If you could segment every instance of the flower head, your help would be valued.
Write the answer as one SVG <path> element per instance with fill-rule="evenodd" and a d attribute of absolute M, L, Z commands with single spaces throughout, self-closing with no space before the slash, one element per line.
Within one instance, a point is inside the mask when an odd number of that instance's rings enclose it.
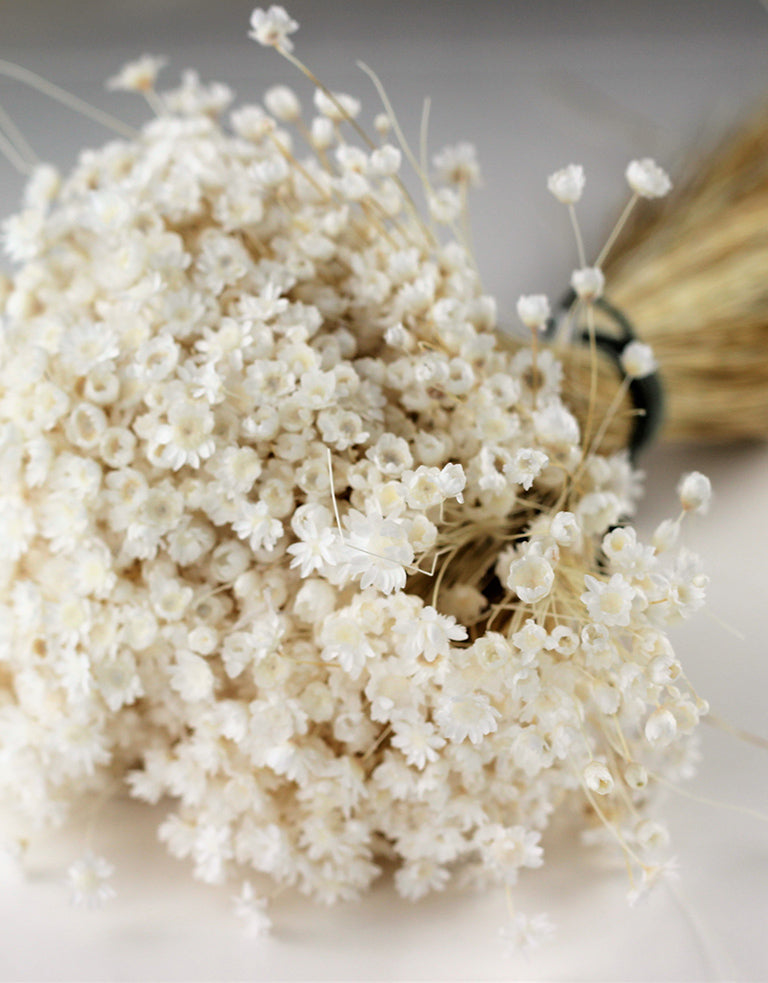
<path fill-rule="evenodd" d="M 261 8 L 254 9 L 251 15 L 249 37 L 264 46 L 270 46 L 290 52 L 293 48 L 292 42 L 288 39 L 288 35 L 295 32 L 300 25 L 289 16 L 283 7 L 276 5 L 272 5 L 265 11 Z"/>
<path fill-rule="evenodd" d="M 106 84 L 108 89 L 147 93 L 154 89 L 158 74 L 167 62 L 167 58 L 149 55 L 144 55 L 140 58 L 127 63 L 122 67 L 119 73 L 109 79 Z"/>
<path fill-rule="evenodd" d="M 622 367 L 626 375 L 631 379 L 641 379 L 650 375 L 657 369 L 657 363 L 651 347 L 639 341 L 631 341 L 622 350 L 620 358 Z"/>
<path fill-rule="evenodd" d="M 672 186 L 669 178 L 665 171 L 650 158 L 631 161 L 626 170 L 626 179 L 632 191 L 640 197 L 652 199 L 662 197 L 669 193 Z"/>
<path fill-rule="evenodd" d="M 551 315 L 551 311 L 548 299 L 545 295 L 521 295 L 518 299 L 516 307 L 518 316 L 525 326 L 531 329 L 543 330 L 546 326 L 547 322 Z"/>
<path fill-rule="evenodd" d="M 546 597 L 551 591 L 554 581 L 554 571 L 549 561 L 544 557 L 533 552 L 529 553 L 512 563 L 506 583 L 524 603 L 534 603 Z"/>
<path fill-rule="evenodd" d="M 621 573 L 614 573 L 608 582 L 600 581 L 590 575 L 585 575 L 584 580 L 588 590 L 581 595 L 581 599 L 587 607 L 591 618 L 598 623 L 611 626 L 627 626 L 630 621 L 632 602 L 636 594 L 636 590 Z"/>
<path fill-rule="evenodd" d="M 499 934 L 504 943 L 507 954 L 511 956 L 523 954 L 539 946 L 554 934 L 555 927 L 547 913 L 540 913 L 531 917 L 519 911 L 499 930 Z"/>
<path fill-rule="evenodd" d="M 571 278 L 571 286 L 580 300 L 593 301 L 602 296 L 605 283 L 604 275 L 598 267 L 584 267 L 573 272 Z"/>
<path fill-rule="evenodd" d="M 711 482 L 708 477 L 699 472 L 694 471 L 684 475 L 678 485 L 678 492 L 683 510 L 687 512 L 704 514 L 709 506 L 712 494 Z"/>
<path fill-rule="evenodd" d="M 560 203 L 570 205 L 574 204 L 580 200 L 585 184 L 585 177 L 583 167 L 575 164 L 571 164 L 566 167 L 553 173 L 548 179 L 547 184 L 548 189 Z"/>
<path fill-rule="evenodd" d="M 233 897 L 233 906 L 236 917 L 242 922 L 244 934 L 250 938 L 256 938 L 269 934 L 272 923 L 266 909 L 267 905 L 266 899 L 258 897 L 249 881 L 244 881 L 239 893 Z"/>
<path fill-rule="evenodd" d="M 78 907 L 93 908 L 100 907 L 116 895 L 110 881 L 115 869 L 105 858 L 96 855 L 89 851 L 81 858 L 70 865 L 67 872 L 67 876 L 72 904 Z"/>
<path fill-rule="evenodd" d="M 476 186 L 480 185 L 480 170 L 475 146 L 468 142 L 462 142 L 455 145 L 446 147 L 433 157 L 433 163 L 439 178 L 449 184 Z"/>

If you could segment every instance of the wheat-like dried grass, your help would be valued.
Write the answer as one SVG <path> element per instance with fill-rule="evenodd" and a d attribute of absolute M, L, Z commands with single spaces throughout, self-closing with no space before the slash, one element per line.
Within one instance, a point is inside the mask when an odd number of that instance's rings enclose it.
<path fill-rule="evenodd" d="M 604 264 L 607 299 L 627 316 L 640 338 L 654 348 L 665 393 L 665 412 L 661 435 L 664 440 L 720 442 L 768 437 L 768 108 L 743 129 L 724 140 L 686 185 L 661 203 L 639 207 Z M 590 353 L 577 347 L 566 356 L 565 397 L 583 422 L 587 416 L 590 370 Z M 602 418 L 620 383 L 620 372 L 607 357 L 598 360 L 596 418 Z M 628 444 L 633 424 L 633 401 L 625 399 L 602 443 L 603 452 Z"/>

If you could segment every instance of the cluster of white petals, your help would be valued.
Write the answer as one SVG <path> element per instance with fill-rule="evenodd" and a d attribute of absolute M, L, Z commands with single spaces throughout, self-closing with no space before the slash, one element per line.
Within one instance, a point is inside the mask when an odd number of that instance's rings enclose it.
<path fill-rule="evenodd" d="M 573 272 L 571 278 L 571 286 L 579 299 L 587 301 L 593 301 L 598 299 L 602 296 L 605 284 L 605 278 L 601 270 L 596 267 L 584 267 Z"/>
<path fill-rule="evenodd" d="M 639 481 L 626 456 L 585 456 L 578 424 L 560 398 L 560 368 L 549 352 L 498 344 L 494 309 L 464 248 L 415 216 L 398 176 L 399 150 L 359 146 L 335 119 L 359 108 L 355 99 L 323 96 L 304 129 L 317 143 L 305 153 L 285 122 L 301 118 L 298 98 L 270 89 L 266 106 L 242 106 L 222 121 L 228 93 L 187 74 L 180 89 L 157 95 L 167 109 L 135 138 L 84 152 L 68 177 L 44 167 L 32 176 L 22 213 L 5 223 L 5 244 L 19 265 L 3 301 L 0 380 L 0 792 L 27 826 L 58 824 L 75 798 L 121 783 L 140 801 L 174 803 L 158 832 L 172 854 L 189 860 L 201 881 L 246 881 L 235 907 L 255 934 L 269 923 L 255 885 L 265 877 L 328 902 L 355 897 L 379 875 L 385 857 L 398 861 L 397 888 L 410 899 L 442 888 L 460 867 L 468 879 L 512 883 L 520 869 L 541 865 L 540 839 L 556 806 L 581 814 L 593 795 L 633 859 L 644 855 L 635 829 L 648 795 L 639 773 L 674 780 L 691 769 L 690 739 L 702 706 L 687 689 L 664 628 L 701 605 L 705 580 L 693 555 L 640 544 L 625 520 L 633 513 Z M 434 159 L 446 181 L 473 184 L 480 178 L 472 148 L 461 144 Z M 257 41 L 285 47 L 294 23 L 275 8 L 251 22 Z M 106 866 L 92 863 L 70 874 L 78 901 L 105 897 Z M 708 489 L 691 475 L 680 488 L 685 510 L 702 510 Z M 521 300 L 521 318 L 540 324 L 549 314 L 544 298 Z M 582 178 L 575 173 L 557 187 L 573 200 Z"/>
<path fill-rule="evenodd" d="M 145 55 L 123 66 L 119 73 L 107 80 L 107 87 L 111 89 L 147 93 L 154 89 L 159 71 L 166 65 L 166 59 L 161 57 Z"/>
<path fill-rule="evenodd" d="M 550 175 L 547 182 L 548 191 L 562 204 L 572 205 L 580 200 L 586 181 L 584 170 L 581 165 L 571 164 Z"/>
<path fill-rule="evenodd" d="M 524 325 L 533 330 L 543 330 L 546 326 L 547 322 L 551 315 L 551 310 L 548 298 L 544 295 L 521 295 L 518 299 L 516 307 L 517 315 Z"/>
<path fill-rule="evenodd" d="M 670 179 L 664 170 L 651 158 L 644 158 L 631 161 L 625 172 L 626 179 L 633 192 L 640 197 L 651 199 L 667 196 L 672 187 Z"/>
<path fill-rule="evenodd" d="M 636 340 L 628 343 L 623 349 L 620 356 L 621 366 L 626 376 L 631 379 L 642 379 L 654 373 L 658 366 L 653 351 L 650 346 L 642 342 Z"/>

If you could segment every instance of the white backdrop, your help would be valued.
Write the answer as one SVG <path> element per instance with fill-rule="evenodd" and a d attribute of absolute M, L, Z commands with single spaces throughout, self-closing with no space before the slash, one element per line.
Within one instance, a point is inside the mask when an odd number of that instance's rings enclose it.
<path fill-rule="evenodd" d="M 231 916 L 228 892 L 195 884 L 187 867 L 168 858 L 153 837 L 158 815 L 129 801 L 109 804 L 97 820 L 97 847 L 117 865 L 117 897 L 104 911 L 85 913 L 68 908 L 61 872 L 84 846 L 75 828 L 33 847 L 29 880 L 0 886 L 0 977 L 4 980 L 468 980 L 675 980 L 768 978 L 768 828 L 765 822 L 726 806 L 768 812 L 768 753 L 704 726 L 703 761 L 689 795 L 726 804 L 712 805 L 670 793 L 663 804 L 680 862 L 682 876 L 674 892 L 662 886 L 642 907 L 627 907 L 625 877 L 574 845 L 566 829 L 547 839 L 547 865 L 521 881 L 517 896 L 522 911 L 549 911 L 558 928 L 554 941 L 525 960 L 505 958 L 496 932 L 506 913 L 502 894 L 448 894 L 413 906 L 400 901 L 386 882 L 357 905 L 327 909 L 287 896 L 274 904 L 275 936 L 265 941 L 245 941 Z M 545 191 L 546 174 L 571 161 L 583 162 L 589 176 L 582 218 L 589 253 L 597 253 L 610 218 L 624 202 L 623 169 L 630 157 L 654 155 L 676 176 L 718 130 L 744 116 L 768 88 L 768 15 L 756 0 L 551 2 L 375 0 L 353 6 L 334 0 L 303 0 L 288 8 L 302 23 L 296 50 L 331 87 L 364 95 L 368 116 L 379 110 L 376 98 L 354 61 L 361 57 L 380 74 L 407 133 L 416 141 L 422 97 L 432 96 L 431 146 L 468 138 L 478 146 L 485 179 L 472 208 L 479 266 L 503 313 L 511 310 L 520 291 L 559 294 L 576 260 L 564 212 Z M 676 633 L 675 642 L 690 679 L 723 718 L 767 737 L 768 655 L 763 621 L 768 593 L 768 448 L 758 445 L 716 449 L 656 448 L 644 459 L 648 487 L 639 525 L 647 530 L 674 510 L 674 487 L 681 472 L 695 468 L 710 474 L 717 494 L 711 513 L 691 523 L 687 543 L 704 555 L 711 575 L 710 611 Z M 172 73 L 190 65 L 233 86 L 243 99 L 258 98 L 268 85 L 283 80 L 309 92 L 286 64 L 246 40 L 248 1 L 140 0 L 119 4 L 30 0 L 23 5 L 0 1 L 0 57 L 17 61 L 133 123 L 146 116 L 141 104 L 125 95 L 104 93 L 101 83 L 124 61 L 145 51 L 169 55 Z M 41 156 L 68 166 L 81 145 L 105 139 L 97 127 L 1 79 L 0 102 L 14 115 Z M 22 182 L 0 161 L 0 214 L 14 210 Z M 721 621 L 741 630 L 737 638 Z"/>

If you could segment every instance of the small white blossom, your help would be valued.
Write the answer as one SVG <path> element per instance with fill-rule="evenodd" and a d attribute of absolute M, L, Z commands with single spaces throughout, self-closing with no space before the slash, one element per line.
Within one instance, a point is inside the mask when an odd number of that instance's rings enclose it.
<path fill-rule="evenodd" d="M 555 541 L 561 546 L 567 548 L 576 547 L 580 541 L 582 536 L 582 532 L 578 519 L 572 512 L 566 511 L 562 511 L 555 514 L 550 525 L 550 532 Z"/>
<path fill-rule="evenodd" d="M 433 157 L 433 163 L 439 178 L 449 184 L 476 186 L 480 185 L 480 170 L 474 145 L 466 141 L 455 145 L 446 147 Z"/>
<path fill-rule="evenodd" d="M 606 765 L 602 762 L 598 761 L 591 761 L 585 768 L 582 775 L 583 781 L 587 788 L 599 795 L 607 795 L 611 793 L 614 787 L 614 779 Z"/>
<path fill-rule="evenodd" d="M 145 55 L 124 65 L 118 74 L 110 78 L 107 82 L 107 89 L 133 91 L 143 93 L 151 92 L 154 88 L 159 71 L 167 64 L 167 58 L 148 55 Z"/>
<path fill-rule="evenodd" d="M 669 709 L 659 707 L 648 719 L 645 725 L 644 732 L 647 741 L 654 747 L 662 747 L 668 745 L 674 738 L 677 732 L 677 722 L 674 715 Z"/>
<path fill-rule="evenodd" d="M 397 723 L 395 735 L 392 740 L 392 745 L 402 750 L 406 757 L 407 763 L 419 769 L 423 769 L 428 762 L 436 762 L 439 758 L 439 751 L 445 744 L 445 739 L 438 734 L 432 724 L 426 721 L 412 721 L 406 720 Z"/>
<path fill-rule="evenodd" d="M 283 532 L 282 523 L 270 515 L 266 502 L 261 501 L 256 503 L 248 502 L 243 502 L 240 507 L 238 516 L 232 524 L 233 531 L 242 539 L 247 540 L 252 549 L 273 549 Z"/>
<path fill-rule="evenodd" d="M 182 651 L 177 654 L 176 663 L 170 674 L 170 686 L 177 691 L 183 700 L 191 702 L 203 701 L 211 697 L 214 689 L 215 681 L 212 670 L 206 659 L 192 652 Z"/>
<path fill-rule="evenodd" d="M 646 899 L 652 888 L 658 883 L 664 881 L 676 881 L 679 877 L 678 864 L 675 858 L 671 858 L 665 862 L 651 866 L 646 866 L 642 868 L 640 883 L 627 892 L 627 902 L 632 907 Z"/>
<path fill-rule="evenodd" d="M 390 144 L 385 144 L 371 153 L 369 167 L 370 172 L 377 176 L 385 177 L 394 176 L 399 171 L 401 163 L 402 157 L 401 151 L 397 148 Z"/>
<path fill-rule="evenodd" d="M 633 762 L 626 767 L 624 774 L 624 779 L 627 785 L 633 790 L 638 791 L 646 787 L 648 783 L 648 774 L 645 767 Z"/>
<path fill-rule="evenodd" d="M 539 946 L 553 935 L 555 928 L 549 916 L 545 913 L 529 916 L 519 912 L 510 918 L 509 922 L 499 930 L 499 934 L 505 944 L 506 952 L 511 956 L 525 953 Z"/>
<path fill-rule="evenodd" d="M 283 7 L 276 5 L 272 5 L 265 11 L 260 8 L 254 9 L 251 15 L 249 37 L 264 46 L 270 46 L 289 51 L 293 49 L 293 43 L 288 39 L 288 35 L 295 32 L 299 27 L 298 23 L 289 16 Z"/>
<path fill-rule="evenodd" d="M 462 493 L 466 486 L 466 477 L 462 465 L 458 464 L 446 464 L 439 473 L 438 482 L 444 499 L 455 498 L 460 505 L 464 501 Z"/>
<path fill-rule="evenodd" d="M 186 465 L 196 468 L 214 452 L 215 441 L 211 434 L 214 423 L 213 415 L 208 407 L 202 403 L 182 402 L 171 406 L 168 415 L 169 422 L 158 426 L 155 432 L 154 439 L 159 445 L 163 445 L 162 458 L 174 471 Z"/>
<path fill-rule="evenodd" d="M 551 174 L 548 179 L 547 184 L 548 189 L 560 203 L 572 205 L 580 200 L 585 184 L 584 168 L 580 165 L 571 164 L 566 167 Z"/>
<path fill-rule="evenodd" d="M 441 224 L 449 225 L 457 220 L 462 212 L 461 196 L 451 188 L 444 187 L 438 189 L 429 195 L 428 204 L 430 215 L 435 221 Z"/>
<path fill-rule="evenodd" d="M 496 731 L 500 714 L 498 710 L 490 704 L 489 697 L 485 694 L 475 694 L 467 693 L 466 695 L 442 698 L 435 714 L 435 720 L 444 736 L 451 742 L 459 743 L 467 739 L 473 744 L 479 744 L 485 736 Z"/>
<path fill-rule="evenodd" d="M 264 95 L 264 103 L 268 110 L 278 119 L 285 122 L 294 122 L 300 117 L 301 107 L 298 99 L 292 89 L 283 85 L 277 85 L 269 88 Z"/>
<path fill-rule="evenodd" d="M 523 867 L 536 868 L 543 864 L 543 849 L 540 845 L 541 834 L 537 831 L 529 830 L 522 826 L 506 827 L 496 824 L 492 824 L 482 828 L 477 837 L 484 863 L 491 868 L 501 871 L 509 884 L 515 883 L 519 869 Z"/>
<path fill-rule="evenodd" d="M 412 901 L 416 901 L 432 890 L 440 890 L 445 887 L 449 879 L 449 871 L 444 867 L 429 859 L 407 861 L 395 873 L 395 885 L 398 892 L 401 896 Z"/>
<path fill-rule="evenodd" d="M 547 633 L 545 629 L 536 623 L 534 619 L 529 618 L 525 622 L 523 627 L 513 634 L 512 641 L 521 652 L 523 665 L 532 662 L 540 651 L 544 648 L 547 638 Z"/>
<path fill-rule="evenodd" d="M 463 641 L 467 636 L 467 631 L 464 626 L 457 624 L 454 617 L 439 613 L 433 606 L 423 606 L 413 619 L 405 619 L 394 627 L 396 635 L 402 636 L 399 645 L 401 652 L 411 659 L 420 655 L 430 663 L 440 656 L 448 655 L 451 641 Z"/>
<path fill-rule="evenodd" d="M 267 912 L 267 904 L 266 899 L 258 897 L 249 881 L 244 881 L 239 893 L 233 897 L 233 906 L 235 915 L 243 924 L 243 931 L 247 938 L 256 938 L 269 934 L 272 926 L 271 920 Z"/>
<path fill-rule="evenodd" d="M 89 851 L 81 858 L 70 865 L 67 872 L 67 876 L 72 904 L 78 907 L 89 908 L 99 908 L 115 896 L 115 891 L 111 883 L 114 867 L 104 858 L 96 855 Z"/>
<path fill-rule="evenodd" d="M 504 464 L 503 473 L 513 481 L 521 485 L 526 491 L 530 489 L 536 479 L 549 462 L 549 457 L 545 452 L 535 448 L 523 448 L 517 450 L 511 462 Z"/>
<path fill-rule="evenodd" d="M 625 346 L 621 353 L 620 359 L 622 368 L 627 376 L 632 379 L 641 379 L 650 375 L 655 372 L 658 366 L 651 347 L 639 341 L 632 341 Z"/>
<path fill-rule="evenodd" d="M 711 483 L 708 477 L 699 472 L 694 471 L 687 474 L 679 482 L 677 490 L 683 510 L 687 512 L 703 514 L 708 510 L 712 494 Z"/>
<path fill-rule="evenodd" d="M 627 626 L 630 622 L 632 604 L 636 591 L 621 573 L 614 573 L 607 583 L 596 579 L 590 575 L 585 575 L 584 582 L 588 589 L 581 597 L 589 612 L 591 618 L 596 622 L 610 626 Z"/>
<path fill-rule="evenodd" d="M 375 445 L 366 451 L 366 456 L 375 463 L 384 475 L 398 475 L 412 467 L 413 463 L 413 458 L 407 441 L 390 433 L 385 433 L 379 439 Z"/>
<path fill-rule="evenodd" d="M 662 197 L 669 193 L 672 186 L 669 178 L 665 171 L 649 158 L 630 161 L 626 171 L 626 179 L 633 192 L 641 197 L 650 199 Z"/>
<path fill-rule="evenodd" d="M 604 289 L 605 279 L 601 270 L 596 267 L 584 267 L 573 272 L 570 281 L 572 287 L 579 299 L 591 302 L 601 297 Z"/>
<path fill-rule="evenodd" d="M 537 330 L 543 330 L 551 315 L 551 311 L 548 299 L 545 295 L 521 295 L 518 299 L 516 307 L 517 315 L 526 327 Z"/>
<path fill-rule="evenodd" d="M 315 571 L 321 571 L 325 565 L 332 565 L 336 563 L 338 552 L 338 538 L 336 532 L 328 528 L 318 529 L 313 526 L 305 531 L 302 536 L 302 540 L 288 547 L 287 552 L 293 555 L 291 567 L 298 567 L 302 578 L 308 577 Z"/>
<path fill-rule="evenodd" d="M 655 550 L 660 553 L 668 551 L 675 545 L 678 540 L 680 531 L 680 524 L 677 520 L 665 519 L 659 525 L 654 532 L 652 538 L 652 544 Z"/>
<path fill-rule="evenodd" d="M 531 604 L 543 599 L 549 594 L 554 583 L 555 575 L 551 564 L 546 558 L 530 551 L 528 554 L 515 561 L 511 566 L 505 583 L 523 602 Z"/>

